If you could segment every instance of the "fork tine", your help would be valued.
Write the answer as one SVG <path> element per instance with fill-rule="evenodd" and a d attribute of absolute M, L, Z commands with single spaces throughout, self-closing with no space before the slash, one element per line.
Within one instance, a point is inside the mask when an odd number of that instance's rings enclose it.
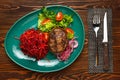
<path fill-rule="evenodd" d="M 99 16 L 99 24 L 100 22 L 100 14 Z"/>
<path fill-rule="evenodd" d="M 96 24 L 96 15 L 94 15 L 93 18 L 93 24 Z"/>
<path fill-rule="evenodd" d="M 97 19 L 98 25 L 100 22 L 100 14 L 99 16 L 98 14 Z"/>

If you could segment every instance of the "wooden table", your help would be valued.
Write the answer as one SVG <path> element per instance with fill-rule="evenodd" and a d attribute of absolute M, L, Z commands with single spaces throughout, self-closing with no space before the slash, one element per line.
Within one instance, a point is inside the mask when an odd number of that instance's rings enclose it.
<path fill-rule="evenodd" d="M 98 80 L 120 80 L 120 0 L 62 0 L 25 0 L 1 0 L 0 3 L 0 79 L 3 80 Z M 66 68 L 60 71 L 51 73 L 40 73 L 27 70 L 19 66 L 11 61 L 8 57 L 5 51 L 4 46 L 4 41 L 3 41 L 8 30 L 10 29 L 14 22 L 24 15 L 30 12 L 40 8 L 43 6 L 52 5 L 52 4 L 56 4 L 65 5 L 69 6 L 75 10 L 79 13 L 82 19 L 85 26 L 85 30 L 86 36 L 84 48 L 81 54 L 73 64 Z M 94 7 L 101 8 L 112 8 L 113 14 L 113 35 L 112 33 L 113 41 L 113 59 L 114 69 L 113 67 L 114 72 L 110 74 L 106 73 L 102 74 L 89 74 L 88 71 L 88 31 L 87 18 L 87 14 L 88 8 L 96 8 Z"/>

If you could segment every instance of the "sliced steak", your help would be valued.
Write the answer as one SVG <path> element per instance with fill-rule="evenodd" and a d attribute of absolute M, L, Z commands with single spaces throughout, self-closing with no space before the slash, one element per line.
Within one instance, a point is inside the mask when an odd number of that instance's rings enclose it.
<path fill-rule="evenodd" d="M 52 52 L 56 54 L 61 52 L 65 50 L 66 47 L 68 42 L 67 37 L 66 31 L 65 31 L 61 28 L 55 28 L 50 32 L 49 37 L 49 39 L 48 44 L 51 51 Z"/>

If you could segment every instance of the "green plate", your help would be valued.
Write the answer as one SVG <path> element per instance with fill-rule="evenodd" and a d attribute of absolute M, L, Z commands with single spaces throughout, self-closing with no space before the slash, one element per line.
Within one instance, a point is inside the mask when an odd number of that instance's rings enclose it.
<path fill-rule="evenodd" d="M 77 36 L 77 40 L 79 44 L 79 46 L 75 49 L 74 49 L 73 53 L 71 55 L 68 60 L 64 61 L 59 61 L 56 57 L 56 56 L 49 52 L 46 57 L 48 58 L 37 61 L 36 62 L 34 58 L 27 57 L 29 56 L 24 55 L 19 46 L 20 43 L 19 40 L 18 40 L 13 37 L 17 36 L 15 37 L 20 37 L 21 34 L 28 29 L 33 28 L 37 28 L 38 16 L 38 15 L 41 11 L 41 9 L 39 10 L 34 11 L 24 16 L 14 23 L 14 24 L 8 32 L 6 36 L 4 44 L 5 44 L 5 49 L 7 54 L 11 60 L 22 67 L 23 67 L 29 70 L 40 72 L 52 72 L 61 70 L 65 68 L 74 62 L 76 59 L 80 54 L 83 48 L 85 36 L 85 33 L 83 23 L 79 15 L 79 14 L 69 7 L 60 5 L 51 5 L 53 6 L 48 6 L 46 7 L 50 10 L 58 11 L 62 11 L 63 13 L 64 14 L 73 15 L 73 21 L 69 27 L 70 27 L 74 30 L 75 34 L 76 38 Z M 49 59 L 49 61 L 47 60 L 48 59 Z"/>

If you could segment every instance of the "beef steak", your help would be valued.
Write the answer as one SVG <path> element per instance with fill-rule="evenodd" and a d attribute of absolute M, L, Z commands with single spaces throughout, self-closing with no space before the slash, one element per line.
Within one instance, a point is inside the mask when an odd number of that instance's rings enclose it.
<path fill-rule="evenodd" d="M 64 29 L 60 28 L 55 28 L 50 32 L 49 37 L 49 39 L 48 44 L 51 51 L 52 52 L 56 54 L 61 52 L 65 50 L 66 47 L 68 42 L 67 37 L 66 31 Z"/>

